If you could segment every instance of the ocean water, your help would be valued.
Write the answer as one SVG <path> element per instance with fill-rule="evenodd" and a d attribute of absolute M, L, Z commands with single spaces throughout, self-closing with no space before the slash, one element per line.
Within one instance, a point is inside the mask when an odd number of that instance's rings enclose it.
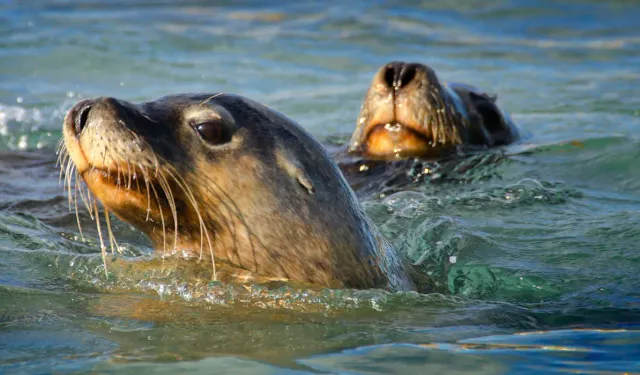
<path fill-rule="evenodd" d="M 77 1 L 36 0 L 0 2 L 0 374 L 82 373 L 359 374 L 605 374 L 640 373 L 640 137 L 640 4 L 636 1 L 362 1 Z M 446 294 L 427 294 L 342 290 L 305 290 L 283 285 L 228 286 L 215 284 L 195 285 L 176 273 L 104 279 L 97 232 L 89 215 L 81 211 L 84 239 L 80 238 L 74 211 L 70 211 L 55 162 L 63 115 L 79 99 L 103 94 L 137 102 L 177 92 L 234 92 L 251 97 L 290 116 L 322 140 L 352 132 L 363 96 L 376 68 L 392 59 L 429 63 L 444 80 L 465 82 L 498 94 L 498 102 L 530 136 L 519 143 L 470 161 L 475 166 L 446 181 L 430 176 L 397 192 L 363 198 L 365 209 L 393 244 L 438 280 Z M 143 256 L 151 251 L 145 238 L 126 224 L 115 221 L 113 230 L 128 257 Z"/>

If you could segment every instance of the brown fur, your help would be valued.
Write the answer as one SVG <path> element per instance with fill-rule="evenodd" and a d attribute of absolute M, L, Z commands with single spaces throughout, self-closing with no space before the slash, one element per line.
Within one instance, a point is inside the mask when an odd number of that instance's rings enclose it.
<path fill-rule="evenodd" d="M 399 159 L 411 157 L 430 158 L 437 158 L 453 151 L 461 146 L 495 146 L 511 143 L 518 138 L 518 130 L 507 115 L 497 106 L 495 97 L 463 84 L 446 84 L 441 82 L 432 68 L 422 64 L 410 64 L 402 62 L 392 62 L 382 67 L 375 75 L 364 100 L 358 120 L 357 127 L 352 136 L 349 148 L 349 152 L 373 159 Z"/>
<path fill-rule="evenodd" d="M 426 286 L 416 282 L 415 273 L 384 239 L 367 217 L 336 166 L 319 143 L 299 126 L 286 117 L 246 98 L 227 94 L 209 95 L 184 95 L 167 96 L 152 102 L 134 104 L 110 98 L 99 98 L 77 104 L 66 116 L 63 128 L 65 144 L 71 159 L 91 191 L 107 209 L 145 233 L 159 252 L 190 257 L 214 258 L 254 274 L 340 288 L 383 288 L 391 290 L 425 290 Z M 230 142 L 213 146 L 201 140 L 189 120 L 220 117 L 234 133 Z M 78 131 L 79 120 L 83 127 Z"/>

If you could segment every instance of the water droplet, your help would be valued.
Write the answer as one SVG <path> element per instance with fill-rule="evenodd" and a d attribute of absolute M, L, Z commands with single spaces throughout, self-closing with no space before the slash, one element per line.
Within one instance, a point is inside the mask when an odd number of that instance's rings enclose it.
<path fill-rule="evenodd" d="M 26 135 L 22 135 L 19 140 L 18 144 L 18 148 L 21 149 L 26 149 L 28 145 L 28 140 Z"/>
<path fill-rule="evenodd" d="M 18 103 L 23 103 L 23 99 L 24 101 L 23 97 L 17 97 L 16 100 Z"/>

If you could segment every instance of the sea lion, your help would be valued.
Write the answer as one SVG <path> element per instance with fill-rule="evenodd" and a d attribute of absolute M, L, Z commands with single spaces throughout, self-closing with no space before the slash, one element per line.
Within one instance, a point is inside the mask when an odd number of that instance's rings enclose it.
<path fill-rule="evenodd" d="M 425 290 L 426 286 L 410 265 L 389 244 L 366 215 L 339 170 L 319 142 L 291 119 L 248 98 L 225 94 L 177 94 L 138 104 L 107 97 L 81 101 L 68 111 L 63 123 L 63 140 L 72 164 L 89 188 L 106 209 L 146 234 L 157 252 L 195 258 L 215 259 L 250 273 L 334 288 L 381 288 L 393 291 Z"/>
<path fill-rule="evenodd" d="M 473 148 L 506 145 L 518 139 L 519 131 L 508 115 L 496 105 L 497 96 L 488 94 L 472 86 L 459 83 L 446 84 L 440 81 L 432 68 L 423 64 L 394 61 L 382 66 L 375 75 L 365 97 L 348 149 L 349 153 L 359 155 L 369 159 L 393 160 L 416 157 L 424 159 L 440 158 L 453 153 L 462 148 Z"/>

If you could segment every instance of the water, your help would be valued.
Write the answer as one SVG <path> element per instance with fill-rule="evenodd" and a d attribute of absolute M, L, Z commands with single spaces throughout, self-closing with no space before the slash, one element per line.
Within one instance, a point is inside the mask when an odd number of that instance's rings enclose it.
<path fill-rule="evenodd" d="M 2 2 L 0 13 L 0 373 L 152 373 L 338 373 L 347 374 L 430 373 L 467 374 L 640 373 L 640 227 L 639 125 L 640 5 L 634 1 L 507 1 L 289 2 L 262 2 L 146 1 L 52 1 Z M 362 203 L 386 236 L 400 249 L 422 265 L 449 292 L 445 295 L 389 294 L 378 291 L 321 291 L 279 285 L 242 287 L 193 283 L 173 272 L 103 279 L 97 234 L 88 215 L 82 214 L 86 238 L 82 241 L 58 179 L 54 151 L 65 110 L 81 98 L 106 94 L 134 101 L 185 91 L 230 91 L 250 96 L 296 119 L 319 138 L 350 134 L 371 75 L 382 64 L 395 58 L 431 64 L 443 79 L 470 83 L 499 94 L 499 102 L 530 135 L 525 142 L 507 148 L 508 157 L 485 157 L 470 170 L 443 180 L 431 175 L 399 192 L 367 198 Z M 151 250 L 143 236 L 120 221 L 115 229 L 128 256 L 143 256 Z"/>

